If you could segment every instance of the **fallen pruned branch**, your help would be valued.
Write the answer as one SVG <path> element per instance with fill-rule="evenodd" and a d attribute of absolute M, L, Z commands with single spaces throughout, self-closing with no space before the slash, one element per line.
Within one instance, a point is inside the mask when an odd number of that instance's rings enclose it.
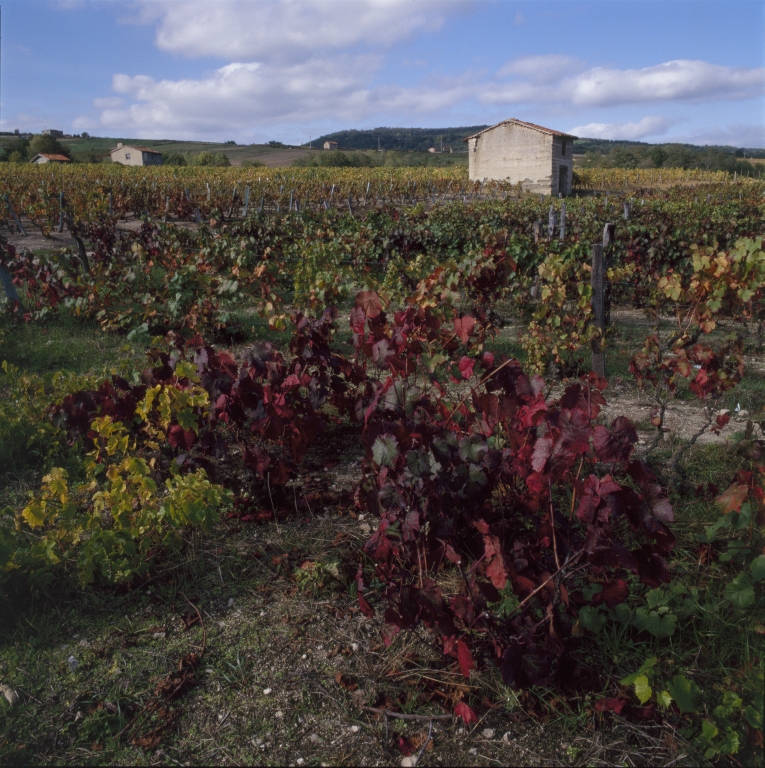
<path fill-rule="evenodd" d="M 450 714 L 446 715 L 427 715 L 407 714 L 395 712 L 391 710 L 363 706 L 362 710 L 376 714 L 403 720 L 416 721 L 451 720 L 455 716 Z"/>

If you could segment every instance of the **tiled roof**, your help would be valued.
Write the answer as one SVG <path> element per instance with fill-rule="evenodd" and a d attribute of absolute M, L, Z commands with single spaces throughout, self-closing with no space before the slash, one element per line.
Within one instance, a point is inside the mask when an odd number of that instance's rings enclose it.
<path fill-rule="evenodd" d="M 157 154 L 163 154 L 156 150 L 144 147 L 133 145 L 124 145 L 120 147 L 111 150 L 111 154 L 119 149 L 132 149 L 144 152 L 147 152 Z"/>
<path fill-rule="evenodd" d="M 578 137 L 562 132 L 513 118 L 512 118 L 489 127 L 462 140 L 465 141 L 475 138 L 502 125 L 515 124 L 524 127 L 533 129 L 549 135 L 575 139 Z"/>
<path fill-rule="evenodd" d="M 45 157 L 50 161 L 69 162 L 70 158 L 60 154 L 54 154 L 38 153 L 33 160 L 39 157 Z"/>

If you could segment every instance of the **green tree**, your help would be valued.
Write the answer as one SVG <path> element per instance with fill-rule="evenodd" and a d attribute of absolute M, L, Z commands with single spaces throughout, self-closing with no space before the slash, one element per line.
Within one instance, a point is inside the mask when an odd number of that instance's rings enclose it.
<path fill-rule="evenodd" d="M 658 168 L 662 167 L 668 158 L 667 152 L 660 146 L 657 146 L 652 149 L 648 153 L 653 166 Z"/>
<path fill-rule="evenodd" d="M 182 152 L 169 152 L 163 154 L 163 165 L 170 166 L 187 166 L 187 158 Z"/>
<path fill-rule="evenodd" d="M 68 148 L 51 136 L 39 134 L 32 137 L 29 143 L 27 151 L 27 159 L 31 159 L 38 154 L 56 154 L 63 155 L 71 159 L 71 154 Z"/>
<path fill-rule="evenodd" d="M 635 152 L 624 149 L 619 149 L 611 153 L 613 156 L 613 163 L 614 167 L 629 169 L 637 168 L 638 160 Z"/>
<path fill-rule="evenodd" d="M 667 154 L 667 158 L 662 167 L 680 168 L 687 169 L 691 167 L 695 167 L 697 163 L 693 152 L 683 145 L 677 144 L 669 144 L 663 146 Z"/>
<path fill-rule="evenodd" d="M 4 146 L 0 151 L 0 160 L 2 162 L 11 160 L 11 156 L 17 153 L 21 155 L 22 160 L 13 160 L 13 162 L 20 162 L 26 159 L 29 146 L 29 139 L 24 137 L 20 137 L 16 139 L 4 145 Z"/>
<path fill-rule="evenodd" d="M 203 152 L 193 158 L 193 162 L 188 163 L 197 166 L 203 166 L 226 167 L 230 166 L 230 161 L 227 155 L 223 152 Z"/>

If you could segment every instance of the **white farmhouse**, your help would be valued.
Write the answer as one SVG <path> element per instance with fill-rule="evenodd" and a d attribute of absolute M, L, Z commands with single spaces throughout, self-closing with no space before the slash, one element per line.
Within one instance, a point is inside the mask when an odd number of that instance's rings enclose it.
<path fill-rule="evenodd" d="M 578 137 L 513 118 L 497 124 L 464 139 L 468 143 L 469 161 L 469 177 L 471 181 L 502 180 L 515 184 L 520 182 L 524 191 L 555 195 L 568 195 L 572 192 L 573 142 Z"/>
<path fill-rule="evenodd" d="M 125 145 L 122 143 L 118 143 L 116 148 L 110 152 L 112 162 L 125 165 L 138 166 L 162 165 L 162 154 L 158 151 L 143 147 L 137 146 Z"/>

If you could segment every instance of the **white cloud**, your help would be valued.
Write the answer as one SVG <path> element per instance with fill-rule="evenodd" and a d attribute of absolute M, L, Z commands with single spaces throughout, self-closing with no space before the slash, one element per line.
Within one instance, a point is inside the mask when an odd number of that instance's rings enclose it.
<path fill-rule="evenodd" d="M 292 123 L 304 125 L 323 119 L 356 121 L 372 114 L 428 115 L 472 94 L 467 84 L 452 81 L 407 88 L 394 85 L 371 85 L 381 68 L 386 48 L 417 33 L 439 29 L 448 15 L 470 6 L 463 0 L 429 3 L 406 0 L 260 0 L 256 3 L 233 0 L 175 2 L 171 0 L 141 0 L 136 5 L 139 13 L 127 22 L 156 24 L 156 47 L 186 57 L 218 57 L 230 62 L 203 77 L 161 81 L 144 75 L 114 74 L 111 89 L 129 104 L 96 100 L 101 126 L 114 130 L 182 136 L 216 135 L 223 129 L 244 133 L 260 127 Z M 426 66 L 426 61 L 409 60 L 407 66 Z"/>
<path fill-rule="evenodd" d="M 657 101 L 706 101 L 715 99 L 743 99 L 761 95 L 765 92 L 765 68 L 726 67 L 697 60 L 676 60 L 640 69 L 617 70 L 598 67 L 585 72 L 573 80 L 572 103 L 582 106 L 610 106 L 622 104 Z"/>
<path fill-rule="evenodd" d="M 633 140 L 641 140 L 649 136 L 656 136 L 665 134 L 670 127 L 676 122 L 660 116 L 646 116 L 638 122 L 591 123 L 574 127 L 569 132 L 574 135 L 584 138 L 589 138 Z"/>
<path fill-rule="evenodd" d="M 113 77 L 112 89 L 130 102 L 129 106 L 102 109 L 100 120 L 104 128 L 135 131 L 140 135 L 160 134 L 187 137 L 218 134 L 224 125 L 228 131 L 246 131 L 253 128 L 286 123 L 306 124 L 326 118 L 354 121 L 372 114 L 391 114 L 426 115 L 450 106 L 470 95 L 470 84 L 466 82 L 410 88 L 391 86 L 367 87 L 368 73 L 377 71 L 380 62 L 375 55 L 340 55 L 329 58 L 317 58 L 287 66 L 249 62 L 234 62 L 218 69 L 205 78 L 157 81 L 147 76 L 118 74 Z"/>
<path fill-rule="evenodd" d="M 220 61 L 218 68 L 198 77 L 161 79 L 134 72 L 113 75 L 111 96 L 93 101 L 101 128 L 138 136 L 163 135 L 184 138 L 252 135 L 254 131 L 275 126 L 293 126 L 305 135 L 320 121 L 338 125 L 389 119 L 394 125 L 428 118 L 451 119 L 458 104 L 462 113 L 473 113 L 472 121 L 500 119 L 509 105 L 523 105 L 524 112 L 544 106 L 562 116 L 573 107 L 601 107 L 648 102 L 707 101 L 756 97 L 765 91 L 765 70 L 725 67 L 702 61 L 675 60 L 640 69 L 594 68 L 571 56 L 552 54 L 522 57 L 509 62 L 492 77 L 486 72 L 471 72 L 455 80 L 430 76 L 413 85 L 380 84 L 387 50 L 404 39 L 440 28 L 449 16 L 473 7 L 464 0 L 425 2 L 406 0 L 136 0 L 133 22 L 156 25 L 156 47 L 184 57 L 212 57 Z M 660 135 L 672 123 L 652 115 L 636 123 L 596 122 L 577 129 L 591 134 Z M 75 125 L 92 130 L 92 119 L 83 115 Z M 407 58 L 403 65 L 417 69 L 427 62 Z M 526 22 L 519 12 L 515 24 Z"/>
<path fill-rule="evenodd" d="M 253 2 L 242 0 L 196 0 L 181 2 L 170 0 L 143 0 L 137 21 L 144 23 L 157 22 L 156 43 L 160 49 L 189 57 L 212 56 L 232 60 L 293 62 L 333 50 L 344 50 L 361 45 L 378 49 L 387 47 L 421 30 L 435 31 L 442 25 L 448 14 L 465 4 L 454 2 L 425 3 L 408 0 L 337 0 L 318 2 L 302 0 L 260 0 Z"/>
<path fill-rule="evenodd" d="M 547 84 L 557 82 L 569 75 L 584 69 L 585 64 L 576 58 L 564 55 L 550 54 L 546 55 L 528 56 L 511 61 L 497 72 L 497 77 L 507 77 L 513 75 L 519 75 L 534 84 Z"/>
<path fill-rule="evenodd" d="M 509 63 L 498 72 L 499 77 L 517 75 L 521 77 L 485 91 L 481 96 L 482 101 L 493 104 L 566 102 L 577 106 L 616 106 L 639 103 L 669 101 L 696 102 L 722 100 L 740 100 L 761 96 L 765 91 L 765 68 L 728 67 L 697 60 L 675 60 L 640 69 L 592 68 L 572 76 L 571 69 L 581 67 L 579 61 L 563 56 L 550 55 L 520 58 Z"/>

